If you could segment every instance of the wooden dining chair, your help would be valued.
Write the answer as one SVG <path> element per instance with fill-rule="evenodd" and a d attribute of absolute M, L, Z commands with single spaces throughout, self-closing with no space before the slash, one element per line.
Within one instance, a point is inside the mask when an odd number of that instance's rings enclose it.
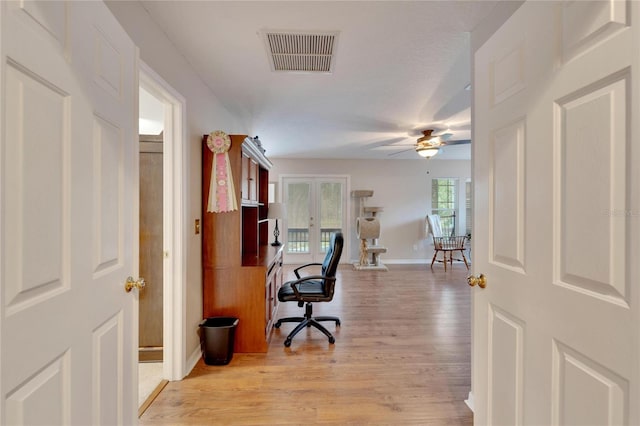
<path fill-rule="evenodd" d="M 435 252 L 431 264 L 431 269 L 436 261 L 444 263 L 445 272 L 447 269 L 447 262 L 453 267 L 453 260 L 463 261 L 469 270 L 469 265 L 464 253 L 465 247 L 464 245 L 467 238 L 466 236 L 447 236 L 443 235 L 441 220 L 439 215 L 427 215 L 428 228 L 433 238 Z M 460 253 L 463 259 L 453 258 L 453 252 L 457 251 L 461 252 Z M 443 260 L 437 259 L 438 253 L 442 252 Z"/>

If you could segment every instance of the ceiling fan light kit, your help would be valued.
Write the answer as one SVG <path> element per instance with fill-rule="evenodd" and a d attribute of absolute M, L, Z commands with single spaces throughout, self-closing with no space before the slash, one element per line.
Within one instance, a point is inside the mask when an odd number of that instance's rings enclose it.
<path fill-rule="evenodd" d="M 434 156 L 439 152 L 439 147 L 417 146 L 416 151 L 421 157 L 426 158 L 430 158 Z"/>
<path fill-rule="evenodd" d="M 439 151 L 439 147 L 442 142 L 439 136 L 432 135 L 433 129 L 428 129 L 423 131 L 423 136 L 417 139 L 416 149 L 417 154 L 424 158 L 430 158 L 436 155 Z"/>
<path fill-rule="evenodd" d="M 440 133 L 434 134 L 434 129 L 427 129 L 422 131 L 423 136 L 419 137 L 416 141 L 416 143 L 411 144 L 412 148 L 408 148 L 400 151 L 389 154 L 391 156 L 399 154 L 413 149 L 421 158 L 429 158 L 433 157 L 439 153 L 441 147 L 452 145 L 456 145 L 469 144 L 471 141 L 467 139 L 460 139 L 452 140 L 453 133 L 449 133 L 449 129 L 445 130 L 444 133 Z M 389 145 L 395 147 L 400 145 Z"/>

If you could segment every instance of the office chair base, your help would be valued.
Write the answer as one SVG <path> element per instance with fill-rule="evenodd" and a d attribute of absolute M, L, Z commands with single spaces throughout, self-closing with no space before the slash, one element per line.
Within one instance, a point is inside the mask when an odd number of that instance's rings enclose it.
<path fill-rule="evenodd" d="M 305 317 L 291 317 L 279 319 L 274 325 L 275 328 L 280 328 L 281 324 L 285 322 L 297 322 L 299 323 L 289 334 L 284 342 L 284 347 L 290 347 L 293 337 L 305 328 L 313 326 L 327 336 L 329 343 L 334 345 L 335 341 L 334 337 L 319 321 L 334 321 L 337 327 L 341 325 L 340 319 L 338 317 L 328 316 L 324 316 L 312 317 L 312 306 L 311 302 L 307 302 L 305 308 Z"/>

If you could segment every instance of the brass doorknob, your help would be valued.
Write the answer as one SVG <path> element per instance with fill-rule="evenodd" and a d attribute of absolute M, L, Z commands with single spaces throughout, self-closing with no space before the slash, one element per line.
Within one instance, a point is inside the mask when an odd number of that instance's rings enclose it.
<path fill-rule="evenodd" d="M 125 290 L 128 294 L 133 288 L 137 288 L 138 290 L 142 290 L 146 285 L 144 278 L 141 278 L 137 280 L 135 280 L 130 276 L 129 276 L 126 281 L 125 286 Z"/>
<path fill-rule="evenodd" d="M 477 276 L 470 275 L 467 277 L 467 281 L 469 285 L 473 287 L 474 286 L 478 285 L 479 287 L 483 289 L 485 288 L 487 284 L 486 277 L 482 274 L 475 275 Z"/>

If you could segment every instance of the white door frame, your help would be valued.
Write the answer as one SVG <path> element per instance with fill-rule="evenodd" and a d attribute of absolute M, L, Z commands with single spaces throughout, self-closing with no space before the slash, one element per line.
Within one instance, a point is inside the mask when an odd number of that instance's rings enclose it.
<path fill-rule="evenodd" d="M 293 178 L 310 179 L 324 179 L 344 179 L 346 183 L 345 190 L 344 221 L 345 219 L 343 234 L 345 236 L 344 241 L 343 253 L 349 254 L 349 244 L 350 238 L 347 237 L 350 235 L 351 219 L 350 175 L 332 174 L 282 174 L 278 177 L 280 190 L 278 195 L 279 201 L 285 202 L 282 198 L 285 190 L 284 187 L 284 180 Z M 283 255 L 284 262 L 287 263 L 287 254 L 285 249 Z M 347 256 L 343 255 L 340 263 L 343 263 L 347 261 Z M 282 226 L 283 230 L 289 228 Z M 284 237 L 281 239 L 286 242 Z"/>
<path fill-rule="evenodd" d="M 186 244 L 185 221 L 186 195 L 185 162 L 187 157 L 185 128 L 186 118 L 186 99 L 174 89 L 144 62 L 140 61 L 140 86 L 165 103 L 163 173 L 163 252 L 164 256 L 163 269 L 163 351 L 163 378 L 167 380 L 180 380 L 185 377 L 186 353 L 185 329 L 186 295 L 186 263 L 185 250 Z"/>

